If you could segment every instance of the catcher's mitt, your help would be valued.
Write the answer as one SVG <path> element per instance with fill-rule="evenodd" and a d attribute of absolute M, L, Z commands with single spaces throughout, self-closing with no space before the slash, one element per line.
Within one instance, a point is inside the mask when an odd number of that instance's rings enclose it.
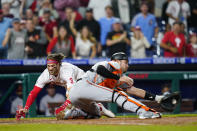
<path fill-rule="evenodd" d="M 170 112 L 174 110 L 180 101 L 181 99 L 180 93 L 178 92 L 173 92 L 173 93 L 165 95 L 164 96 L 161 101 L 160 104 L 163 109 L 167 111 L 171 111 Z"/>

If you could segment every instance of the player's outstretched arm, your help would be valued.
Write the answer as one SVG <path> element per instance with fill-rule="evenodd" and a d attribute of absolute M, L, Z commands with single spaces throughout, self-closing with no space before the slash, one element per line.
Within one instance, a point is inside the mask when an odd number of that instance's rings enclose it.
<path fill-rule="evenodd" d="M 42 88 L 35 86 L 34 86 L 33 90 L 30 92 L 28 97 L 26 103 L 25 107 L 17 110 L 16 113 L 16 119 L 19 120 L 20 120 L 20 119 L 22 116 L 25 117 L 25 115 L 28 111 L 30 107 L 36 98 L 38 94 L 41 90 Z"/>
<path fill-rule="evenodd" d="M 126 85 L 122 85 L 121 89 L 122 88 L 123 88 L 125 92 L 131 95 L 137 96 L 137 97 L 148 100 L 155 101 L 159 103 L 160 103 L 161 99 L 165 96 L 161 95 L 156 95 L 142 89 L 134 87 L 133 85 L 134 81 L 133 79 L 127 76 L 123 76 L 119 79 L 125 78 L 127 81 L 122 82 L 127 84 Z M 128 84 L 128 83 L 129 79 L 131 83 L 132 81 L 132 85 L 130 84 Z M 128 87 L 123 87 L 126 86 Z"/>

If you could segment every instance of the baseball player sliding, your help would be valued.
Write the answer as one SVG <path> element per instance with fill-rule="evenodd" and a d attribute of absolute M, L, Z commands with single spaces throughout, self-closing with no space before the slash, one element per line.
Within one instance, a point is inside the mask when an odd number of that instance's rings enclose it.
<path fill-rule="evenodd" d="M 61 62 L 63 58 L 64 59 L 65 56 L 62 54 L 49 54 L 47 58 L 47 69 L 44 70 L 37 80 L 37 81 L 33 89 L 30 93 L 28 97 L 24 108 L 17 110 L 16 115 L 17 120 L 21 120 L 20 119 L 22 116 L 25 117 L 25 115 L 28 111 L 30 107 L 36 98 L 38 94 L 43 88 L 45 85 L 50 83 L 51 84 L 63 86 L 66 88 L 67 88 L 67 96 L 70 89 L 76 81 L 78 79 L 84 74 L 84 71 L 77 67 L 69 63 L 64 62 L 64 63 Z M 100 103 L 94 103 L 95 109 L 98 113 L 99 111 L 99 116 L 97 115 L 91 116 L 93 115 L 88 115 L 88 114 L 82 111 L 78 108 L 73 107 L 71 106 L 71 102 L 67 99 L 62 106 L 59 107 L 55 112 L 55 113 L 57 116 L 65 110 L 68 106 L 72 109 L 72 114 L 76 115 L 75 114 L 75 113 L 76 112 L 78 115 L 83 116 L 86 118 L 96 118 L 100 116 L 101 115 L 105 115 L 109 117 L 115 117 L 115 116 L 112 112 L 108 110 Z M 67 112 L 68 113 L 70 109 L 67 109 L 66 113 Z M 75 110 L 75 112 L 74 112 L 73 110 Z"/>
<path fill-rule="evenodd" d="M 94 109 L 98 108 L 97 107 L 95 103 L 98 102 L 113 102 L 119 104 L 117 105 L 121 107 L 124 109 L 132 112 L 136 112 L 140 119 L 153 118 L 161 118 L 161 114 L 150 108 L 146 106 L 137 100 L 127 95 L 126 92 L 130 94 L 134 94 L 139 97 L 151 100 L 155 100 L 159 102 L 163 97 L 163 96 L 154 95 L 143 90 L 133 87 L 133 80 L 127 76 L 123 76 L 122 73 L 126 72 L 128 68 L 128 58 L 126 54 L 121 52 L 118 53 L 116 53 L 111 57 L 111 61 L 105 61 L 96 63 L 91 69 L 84 74 L 82 78 L 78 79 L 77 81 L 70 90 L 69 93 L 69 98 L 71 102 L 74 106 L 79 108 L 88 113 L 96 116 L 97 115 L 99 116 L 100 114 L 101 113 Z M 72 111 L 69 111 L 67 114 L 68 117 L 69 113 L 73 116 Z M 118 89 L 114 87 L 119 87 L 122 89 Z"/>

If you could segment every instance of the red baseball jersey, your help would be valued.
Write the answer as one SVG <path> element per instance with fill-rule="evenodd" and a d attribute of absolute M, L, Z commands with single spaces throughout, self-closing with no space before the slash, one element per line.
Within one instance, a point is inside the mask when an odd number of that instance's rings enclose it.
<path fill-rule="evenodd" d="M 184 55 L 184 48 L 186 44 L 186 43 L 185 39 L 184 34 L 181 33 L 177 35 L 175 34 L 173 33 L 175 32 L 169 31 L 171 32 L 166 32 L 162 40 L 162 43 L 168 44 L 173 47 L 177 48 L 178 52 L 179 53 L 173 53 L 168 50 L 165 50 L 164 53 L 164 57 L 180 57 Z"/>

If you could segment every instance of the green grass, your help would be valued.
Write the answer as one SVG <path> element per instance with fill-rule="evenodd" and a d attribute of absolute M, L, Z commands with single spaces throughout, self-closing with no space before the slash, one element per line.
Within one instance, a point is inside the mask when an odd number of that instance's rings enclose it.
<path fill-rule="evenodd" d="M 177 126 L 163 125 L 159 125 L 155 126 L 153 125 L 143 126 L 139 125 L 141 126 L 118 125 L 120 126 L 116 125 L 73 125 L 55 124 L 21 124 L 19 125 L 16 124 L 12 125 L 0 125 L 0 131 L 150 131 L 148 130 L 153 131 L 195 131 L 197 130 L 197 126 L 192 125 L 182 126 Z"/>

